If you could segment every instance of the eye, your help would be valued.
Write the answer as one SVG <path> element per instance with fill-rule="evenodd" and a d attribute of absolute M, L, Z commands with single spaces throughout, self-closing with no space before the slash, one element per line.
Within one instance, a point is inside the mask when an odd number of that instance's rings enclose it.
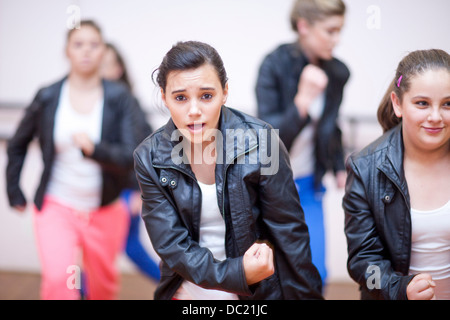
<path fill-rule="evenodd" d="M 418 100 L 420 101 L 416 101 L 415 104 L 419 106 L 420 108 L 424 108 L 428 106 L 428 102 L 424 100 Z"/>
<path fill-rule="evenodd" d="M 443 108 L 449 109 L 450 107 L 450 101 L 445 101 L 447 102 L 444 102 L 443 106 L 445 107 Z"/>
<path fill-rule="evenodd" d="M 179 102 L 185 101 L 186 99 L 187 98 L 183 95 L 177 95 L 176 97 L 175 95 L 175 100 Z"/>
<path fill-rule="evenodd" d="M 340 31 L 340 29 L 338 28 L 329 28 L 331 29 L 327 29 L 327 32 L 329 36 L 334 36 L 332 37 L 339 35 Z"/>
<path fill-rule="evenodd" d="M 208 93 L 204 93 L 206 94 L 203 94 L 202 99 L 205 100 L 209 100 L 213 98 L 213 95 Z"/>

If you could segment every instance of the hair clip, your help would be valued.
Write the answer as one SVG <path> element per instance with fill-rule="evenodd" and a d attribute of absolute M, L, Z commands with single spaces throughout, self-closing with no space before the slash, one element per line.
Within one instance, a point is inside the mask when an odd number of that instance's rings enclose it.
<path fill-rule="evenodd" d="M 397 82 L 397 86 L 399 89 L 403 76 L 401 75 L 398 80 Z"/>

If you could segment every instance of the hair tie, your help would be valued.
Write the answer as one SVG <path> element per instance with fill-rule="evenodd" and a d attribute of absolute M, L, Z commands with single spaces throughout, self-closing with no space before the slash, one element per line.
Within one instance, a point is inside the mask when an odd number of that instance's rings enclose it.
<path fill-rule="evenodd" d="M 397 86 L 399 89 L 403 76 L 401 75 L 398 80 L 397 82 Z"/>

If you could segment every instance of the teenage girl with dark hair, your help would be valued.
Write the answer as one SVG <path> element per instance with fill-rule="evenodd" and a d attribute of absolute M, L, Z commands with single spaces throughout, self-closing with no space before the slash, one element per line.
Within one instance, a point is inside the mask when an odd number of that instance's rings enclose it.
<path fill-rule="evenodd" d="M 348 245 L 348 269 L 351 276 L 360 286 L 362 299 L 450 299 L 450 89 L 450 55 L 442 50 L 423 50 L 410 53 L 399 64 L 394 78 L 378 110 L 378 118 L 386 134 L 360 152 L 350 157 L 347 163 L 348 176 L 343 204 L 345 212 L 345 229 Z"/>
<path fill-rule="evenodd" d="M 129 77 L 127 68 L 123 57 L 119 51 L 116 46 L 111 43 L 106 43 L 105 46 L 106 48 L 101 70 L 102 77 L 109 80 L 113 81 L 117 81 L 121 82 L 127 86 L 130 91 L 132 91 L 132 85 Z"/>
<path fill-rule="evenodd" d="M 226 72 L 221 59 L 216 50 L 206 44 L 198 42 L 182 42 L 174 46 L 165 56 L 158 70 L 157 79 L 164 102 L 171 114 L 169 122 L 143 142 L 135 151 L 135 168 L 142 192 L 143 204 L 142 214 L 154 248 L 162 260 L 161 281 L 155 295 L 156 299 L 321 299 L 321 277 L 311 262 L 308 231 L 292 176 L 287 153 L 283 145 L 265 122 L 224 106 L 228 95 L 228 86 Z M 277 170 L 267 171 L 267 163 L 263 164 L 258 156 L 270 153 L 274 156 L 272 160 L 278 163 Z M 242 132 L 249 139 L 242 144 L 234 140 L 226 137 L 231 132 Z M 266 138 L 258 137 L 257 132 L 267 133 Z M 183 157 L 179 156 L 181 142 Z"/>

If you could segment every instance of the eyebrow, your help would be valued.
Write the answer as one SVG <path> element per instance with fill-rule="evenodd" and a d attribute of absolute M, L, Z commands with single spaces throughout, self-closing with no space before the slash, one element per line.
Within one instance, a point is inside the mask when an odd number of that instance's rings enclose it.
<path fill-rule="evenodd" d="M 199 89 L 202 91 L 213 91 L 217 90 L 213 87 L 203 87 Z M 178 89 L 180 90 L 175 90 L 171 92 L 173 94 L 186 92 L 188 90 L 184 89 Z"/>
<path fill-rule="evenodd" d="M 416 96 L 411 98 L 414 99 L 429 99 L 431 98 L 426 96 L 420 95 Z M 450 99 L 450 96 L 446 96 L 448 97 L 443 97 L 442 100 L 445 100 Z"/>

